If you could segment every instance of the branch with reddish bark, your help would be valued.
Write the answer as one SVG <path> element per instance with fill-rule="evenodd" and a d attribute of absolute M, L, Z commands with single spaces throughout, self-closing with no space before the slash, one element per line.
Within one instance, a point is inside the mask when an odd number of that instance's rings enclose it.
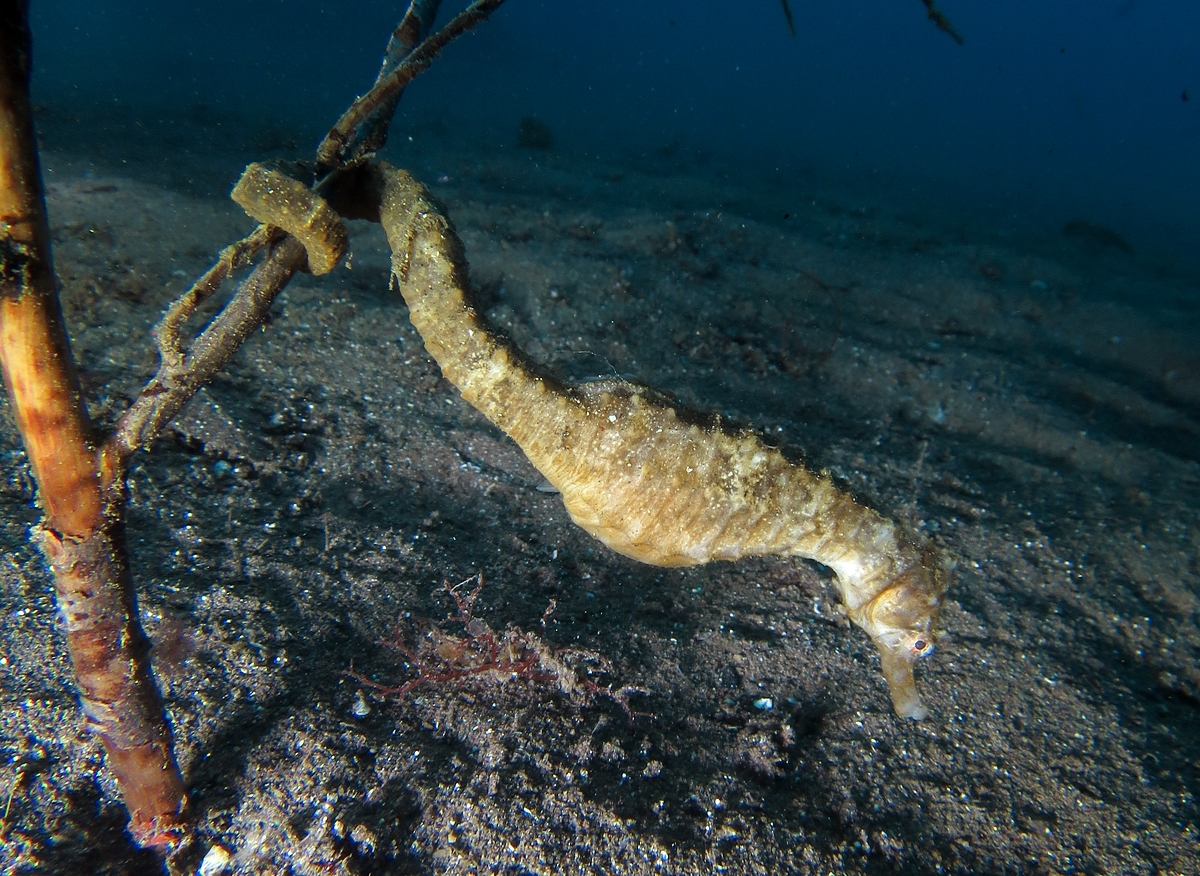
<path fill-rule="evenodd" d="M 138 621 L 123 539 L 123 483 L 102 473 L 93 427 L 84 407 L 56 293 L 47 222 L 29 100 L 29 36 L 26 1 L 0 5 L 0 358 L 12 405 L 45 510 L 41 546 L 54 573 L 58 604 L 88 726 L 100 738 L 131 814 L 130 831 L 138 843 L 149 846 L 171 844 L 185 833 L 183 781 L 173 755 L 171 734 L 150 669 L 147 641 Z"/>
<path fill-rule="evenodd" d="M 133 452 L 147 448 L 194 394 L 264 321 L 273 299 L 308 262 L 304 244 L 282 229 L 266 224 L 221 252 L 216 263 L 166 312 L 156 331 L 161 366 L 107 440 L 101 442 L 85 409 L 57 295 L 29 95 L 31 39 L 28 24 L 28 0 L 0 0 L 0 364 L 45 514 L 39 541 L 55 578 L 57 599 L 88 728 L 99 736 L 131 816 L 129 831 L 139 845 L 174 847 L 189 836 L 183 781 L 173 754 L 172 736 L 150 668 L 148 642 L 140 625 L 124 541 L 125 474 Z M 334 187 L 349 158 L 355 161 L 381 145 L 402 90 L 450 42 L 498 8 L 505 0 L 479 0 L 437 34 L 428 36 L 440 0 L 415 0 L 391 39 L 376 89 L 350 107 L 323 144 L 320 187 Z M 237 272 L 257 259 L 258 264 L 205 329 L 187 344 L 179 337 L 183 324 Z"/>

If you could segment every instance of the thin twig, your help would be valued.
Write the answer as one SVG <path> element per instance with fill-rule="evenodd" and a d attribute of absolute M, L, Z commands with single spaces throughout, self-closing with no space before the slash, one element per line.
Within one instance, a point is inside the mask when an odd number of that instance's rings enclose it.
<path fill-rule="evenodd" d="M 947 17 L 935 4 L 934 0 L 922 0 L 927 12 L 927 17 L 934 22 L 935 26 L 946 33 L 954 39 L 957 44 L 964 45 L 964 39 L 951 23 Z"/>
<path fill-rule="evenodd" d="M 389 76 L 431 32 L 441 0 L 412 0 L 403 18 L 390 37 L 376 81 L 376 85 Z M 350 164 L 367 155 L 374 154 L 386 144 L 389 127 L 402 94 L 402 90 L 379 104 L 359 127 L 357 134 L 346 150 L 346 163 Z"/>
<path fill-rule="evenodd" d="M 398 94 L 421 72 L 425 70 L 448 44 L 483 21 L 506 0 L 477 0 L 434 34 L 419 44 L 394 71 L 374 85 L 367 94 L 355 100 L 325 137 L 317 151 L 318 176 L 323 176 L 346 163 L 345 148 L 360 125 L 375 111 L 376 107 Z"/>
<path fill-rule="evenodd" d="M 403 18 L 391 35 L 377 81 L 387 75 L 418 45 L 429 35 L 440 6 L 441 0 L 412 0 Z"/>
<path fill-rule="evenodd" d="M 788 0 L 781 0 L 783 10 L 786 20 L 790 36 L 795 37 L 796 33 L 795 25 L 793 15 L 789 5 Z"/>
<path fill-rule="evenodd" d="M 201 304 L 214 294 L 233 273 L 251 263 L 254 257 L 271 242 L 278 242 L 279 235 L 272 236 L 266 226 L 260 225 L 251 234 L 222 250 L 216 262 L 182 295 L 172 303 L 154 330 L 154 335 L 164 367 L 178 367 L 182 364 L 183 352 L 179 339 L 179 330 Z"/>
<path fill-rule="evenodd" d="M 25 779 L 25 766 L 23 763 L 18 769 L 9 792 L 5 806 L 3 815 L 0 819 L 0 839 L 2 839 L 8 828 L 8 822 L 12 804 L 16 791 Z"/>
<path fill-rule="evenodd" d="M 120 421 L 102 451 L 102 465 L 106 473 L 122 472 L 135 451 L 148 447 L 202 385 L 218 371 L 251 333 L 261 326 L 274 299 L 296 272 L 307 263 L 303 244 L 278 229 L 269 229 L 267 238 L 279 241 L 246 279 L 222 311 L 190 345 L 185 353 L 164 358 L 158 371 Z M 172 309 L 186 310 L 186 305 L 177 302 Z M 177 337 L 169 341 L 178 352 Z M 176 324 L 168 332 L 178 329 Z"/>

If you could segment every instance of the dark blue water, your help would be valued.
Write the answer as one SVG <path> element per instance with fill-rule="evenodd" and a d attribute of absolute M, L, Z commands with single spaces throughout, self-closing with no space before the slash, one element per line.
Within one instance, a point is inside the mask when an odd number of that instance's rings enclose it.
<path fill-rule="evenodd" d="M 1111 227 L 1129 239 L 1141 254 L 1193 269 L 1200 265 L 1200 4 L 1183 0 L 1016 0 L 998 5 L 946 0 L 940 6 L 966 41 L 961 47 L 929 21 L 919 0 L 791 0 L 797 35 L 790 36 L 779 0 L 568 3 L 511 0 L 492 20 L 455 46 L 406 95 L 398 122 L 416 131 L 433 121 L 480 145 L 512 143 L 517 120 L 532 113 L 552 127 L 559 151 L 588 155 L 655 156 L 809 185 L 821 180 L 856 186 L 876 198 L 984 215 L 1017 231 L 1050 232 L 1077 215 Z M 403 2 L 290 0 L 97 3 L 83 0 L 34 0 L 38 97 L 141 107 L 193 105 L 289 121 L 314 138 L 373 79 L 387 35 L 404 8 Z M 443 21 L 462 4 L 445 4 Z"/>

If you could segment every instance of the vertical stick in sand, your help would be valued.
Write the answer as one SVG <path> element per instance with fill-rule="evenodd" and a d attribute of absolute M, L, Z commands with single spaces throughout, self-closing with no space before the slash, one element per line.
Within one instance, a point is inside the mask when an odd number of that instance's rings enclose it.
<path fill-rule="evenodd" d="M 57 600 L 88 726 L 100 737 L 131 815 L 130 832 L 141 845 L 170 845 L 185 833 L 183 783 L 172 751 L 172 737 L 149 666 L 147 641 L 138 621 L 123 537 L 123 493 L 120 475 L 102 464 L 91 422 L 84 407 L 59 304 L 49 245 L 49 233 L 29 100 L 30 44 L 27 0 L 1 0 L 0 5 L 0 359 L 13 410 L 36 479 L 45 516 L 41 529 L 41 547 L 55 576 Z"/>

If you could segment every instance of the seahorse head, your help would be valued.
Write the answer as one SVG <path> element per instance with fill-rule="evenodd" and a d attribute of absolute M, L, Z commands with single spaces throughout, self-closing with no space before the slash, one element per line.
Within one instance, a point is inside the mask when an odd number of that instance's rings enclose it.
<path fill-rule="evenodd" d="M 938 633 L 937 626 L 943 595 L 949 582 L 951 567 L 930 546 L 914 551 L 914 557 L 887 586 L 857 612 L 857 622 L 871 637 L 880 651 L 882 671 L 888 682 L 894 706 L 898 715 L 919 720 L 929 714 L 917 691 L 913 677 L 914 661 L 932 654 Z"/>

